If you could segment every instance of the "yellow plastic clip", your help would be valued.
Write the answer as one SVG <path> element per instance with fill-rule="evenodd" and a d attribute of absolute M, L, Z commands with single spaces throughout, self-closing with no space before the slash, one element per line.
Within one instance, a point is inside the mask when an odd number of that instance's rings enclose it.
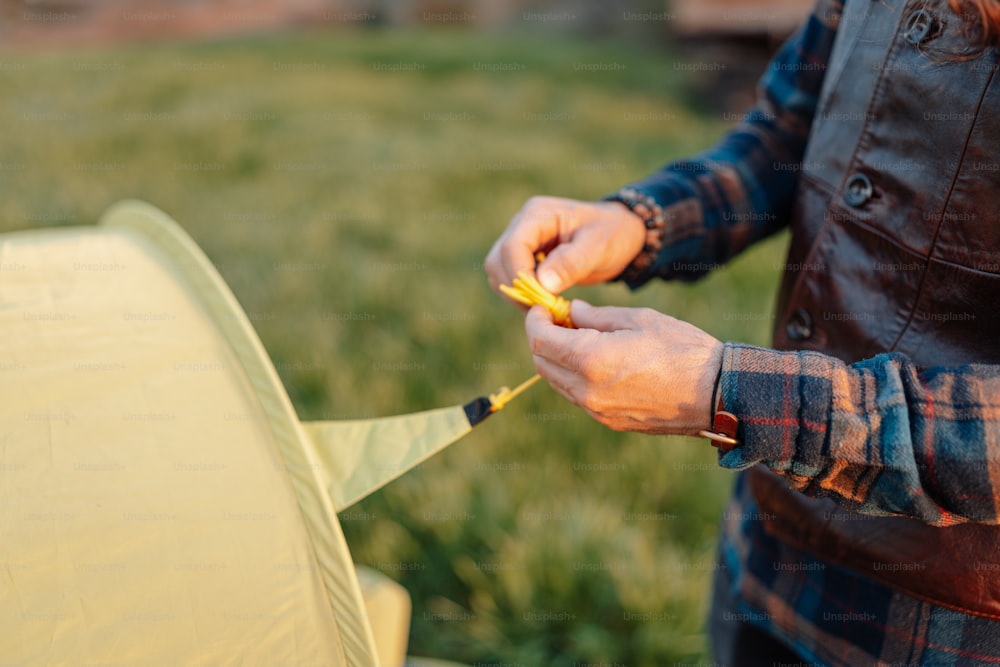
<path fill-rule="evenodd" d="M 518 277 L 514 279 L 512 286 L 500 285 L 500 290 L 510 298 L 526 306 L 542 305 L 551 313 L 556 324 L 569 328 L 574 328 L 570 313 L 570 301 L 547 290 L 532 276 L 524 272 L 519 272 Z"/>
<path fill-rule="evenodd" d="M 523 382 L 512 390 L 505 386 L 500 388 L 497 392 L 489 395 L 489 400 L 491 404 L 490 413 L 495 412 L 502 409 L 513 399 L 526 390 L 539 380 L 542 376 L 536 375 Z"/>
<path fill-rule="evenodd" d="M 500 285 L 500 290 L 511 299 L 529 307 L 536 305 L 543 305 L 552 315 L 555 324 L 569 328 L 575 328 L 571 318 L 570 311 L 571 303 L 566 299 L 547 290 L 532 276 L 524 272 L 520 272 L 511 286 Z M 488 396 L 491 406 L 490 413 L 495 412 L 501 409 L 514 398 L 541 379 L 541 375 L 536 375 L 512 389 L 503 386 L 495 393 Z M 541 263 L 545 257 L 544 253 L 540 252 L 536 254 L 536 262 Z"/>

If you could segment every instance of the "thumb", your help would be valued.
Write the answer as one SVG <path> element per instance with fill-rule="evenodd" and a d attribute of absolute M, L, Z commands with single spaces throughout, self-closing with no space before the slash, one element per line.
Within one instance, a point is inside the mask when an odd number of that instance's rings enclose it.
<path fill-rule="evenodd" d="M 588 278 L 593 271 L 594 264 L 602 255 L 604 250 L 594 235 L 578 234 L 567 242 L 557 245 L 536 269 L 536 275 L 541 285 L 551 292 L 558 294 Z"/>
<path fill-rule="evenodd" d="M 608 306 L 596 307 L 582 300 L 574 299 L 571 304 L 571 317 L 576 328 L 581 329 L 591 329 L 604 332 L 632 329 L 632 316 L 634 309 Z"/>

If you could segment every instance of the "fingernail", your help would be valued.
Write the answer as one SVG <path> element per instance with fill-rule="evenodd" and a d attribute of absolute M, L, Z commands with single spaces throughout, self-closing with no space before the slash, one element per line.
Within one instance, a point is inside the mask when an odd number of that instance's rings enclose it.
<path fill-rule="evenodd" d="M 560 286 L 558 276 L 553 271 L 543 268 L 537 272 L 537 278 L 540 284 L 550 292 L 557 293 Z"/>

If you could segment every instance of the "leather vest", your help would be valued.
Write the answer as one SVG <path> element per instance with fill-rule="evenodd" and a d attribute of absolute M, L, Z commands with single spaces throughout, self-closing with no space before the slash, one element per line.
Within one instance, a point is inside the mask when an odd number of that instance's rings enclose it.
<path fill-rule="evenodd" d="M 774 340 L 779 349 L 816 349 L 850 363 L 887 351 L 902 351 L 920 367 L 977 363 L 1000 364 L 1000 112 L 999 49 L 975 49 L 966 24 L 941 0 L 846 0 L 804 161 L 791 221 L 793 235 L 779 297 Z M 874 517 L 844 510 L 830 499 L 808 499 L 774 474 L 759 466 L 749 471 L 748 483 L 766 519 L 766 530 L 788 543 L 923 600 L 972 614 L 1000 619 L 1000 526 L 969 523 L 943 529 L 904 517 Z"/>

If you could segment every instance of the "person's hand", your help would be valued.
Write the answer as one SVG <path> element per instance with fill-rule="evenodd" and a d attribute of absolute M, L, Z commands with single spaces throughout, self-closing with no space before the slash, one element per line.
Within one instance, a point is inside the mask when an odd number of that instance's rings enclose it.
<path fill-rule="evenodd" d="M 594 307 L 580 300 L 573 300 L 571 314 L 577 330 L 554 325 L 550 313 L 541 306 L 534 306 L 527 315 L 525 325 L 536 368 L 555 390 L 610 429 L 658 434 L 697 434 L 699 430 L 710 428 L 711 402 L 715 381 L 721 363 L 723 343 L 691 324 L 647 308 Z"/>
<path fill-rule="evenodd" d="M 642 250 L 646 233 L 642 220 L 623 204 L 616 202 L 585 202 L 553 197 L 532 197 L 513 218 L 506 230 L 493 245 L 485 261 L 485 268 L 492 288 L 498 292 L 501 284 L 510 285 L 520 270 L 534 275 L 545 288 L 554 293 L 559 293 L 576 284 L 591 284 L 607 281 L 619 275 Z M 535 254 L 540 250 L 548 255 L 535 272 Z"/>

